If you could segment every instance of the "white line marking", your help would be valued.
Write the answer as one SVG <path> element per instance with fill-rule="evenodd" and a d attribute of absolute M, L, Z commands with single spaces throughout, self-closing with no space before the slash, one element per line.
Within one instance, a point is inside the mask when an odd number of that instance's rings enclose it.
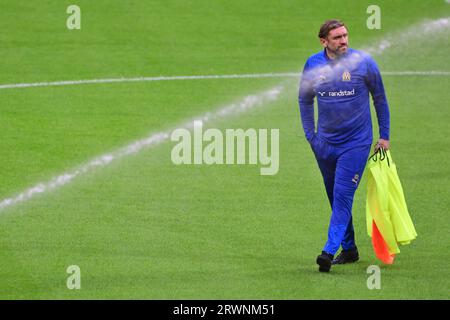
<path fill-rule="evenodd" d="M 219 75 L 203 75 L 181 76 L 169 76 L 147 77 L 121 78 L 94 79 L 84 80 L 73 80 L 49 82 L 26 83 L 10 84 L 6 84 L 0 85 L 0 90 L 5 89 L 14 89 L 21 88 L 42 87 L 65 86 L 77 85 L 114 83 L 137 82 L 175 81 L 188 80 L 226 79 L 262 78 L 291 78 L 289 77 L 299 78 L 301 72 L 286 72 L 284 73 L 274 73 L 252 74 L 241 74 Z M 450 71 L 386 71 L 381 74 L 392 76 L 450 76 Z"/>
<path fill-rule="evenodd" d="M 168 76 L 146 77 L 122 78 L 97 79 L 83 80 L 73 80 L 65 81 L 45 82 L 31 83 L 9 84 L 0 85 L 0 89 L 24 88 L 35 87 L 64 86 L 72 85 L 91 84 L 113 83 L 134 82 L 164 81 L 196 80 L 213 79 L 228 79 L 251 78 L 273 78 L 299 76 L 299 73 L 266 73 L 262 74 L 241 74 L 219 75 L 202 75 L 180 76 Z"/>
<path fill-rule="evenodd" d="M 383 76 L 450 76 L 450 71 L 384 71 L 386 72 L 381 72 Z"/>
<path fill-rule="evenodd" d="M 126 146 L 115 151 L 98 157 L 74 170 L 62 174 L 54 178 L 47 182 L 40 183 L 26 190 L 15 197 L 5 199 L 0 202 L 0 210 L 4 209 L 12 205 L 29 200 L 36 195 L 61 187 L 70 182 L 75 178 L 94 170 L 96 168 L 106 166 L 111 163 L 126 156 L 140 152 L 142 149 L 154 147 L 168 140 L 173 129 L 154 133 L 147 137 L 131 143 Z M 231 104 L 220 109 L 214 112 L 208 112 L 195 118 L 191 121 L 185 121 L 180 127 L 192 129 L 194 120 L 200 120 L 206 123 L 212 121 L 221 119 L 243 113 L 277 99 L 283 90 L 283 86 L 279 85 L 271 89 L 255 95 L 249 95 L 237 103 Z"/>

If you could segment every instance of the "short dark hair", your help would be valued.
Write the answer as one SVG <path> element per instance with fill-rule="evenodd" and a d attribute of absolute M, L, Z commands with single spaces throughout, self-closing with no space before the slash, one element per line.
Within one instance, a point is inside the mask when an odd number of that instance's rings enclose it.
<path fill-rule="evenodd" d="M 334 19 L 333 19 L 325 21 L 322 25 L 321 25 L 318 36 L 320 38 L 326 38 L 331 30 L 344 26 L 346 25 L 342 22 L 342 21 Z"/>

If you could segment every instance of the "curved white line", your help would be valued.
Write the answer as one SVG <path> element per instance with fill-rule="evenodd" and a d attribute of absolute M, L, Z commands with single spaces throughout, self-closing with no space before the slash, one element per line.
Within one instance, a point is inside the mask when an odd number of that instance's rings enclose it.
<path fill-rule="evenodd" d="M 135 154 L 146 148 L 154 147 L 164 142 L 169 140 L 172 130 L 167 130 L 155 133 L 147 137 L 135 141 L 115 151 L 100 156 L 82 165 L 75 169 L 63 173 L 46 182 L 39 183 L 14 197 L 4 199 L 0 201 L 0 211 L 15 204 L 27 201 L 37 195 L 60 187 L 72 181 L 74 178 L 92 171 L 97 168 L 106 166 L 113 162 L 130 155 Z M 284 87 L 280 85 L 268 90 L 254 95 L 247 96 L 238 102 L 224 107 L 214 112 L 208 112 L 198 116 L 193 120 L 186 121 L 178 127 L 183 128 L 192 129 L 194 120 L 200 120 L 205 123 L 250 111 L 269 102 L 277 100 Z"/>

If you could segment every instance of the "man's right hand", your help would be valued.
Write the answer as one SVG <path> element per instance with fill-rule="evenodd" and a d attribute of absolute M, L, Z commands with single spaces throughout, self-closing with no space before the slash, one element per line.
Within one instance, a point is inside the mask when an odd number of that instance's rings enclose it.
<path fill-rule="evenodd" d="M 390 146 L 389 140 L 381 139 L 380 138 L 374 148 L 375 153 L 376 152 L 381 148 L 383 148 L 385 150 L 389 150 Z"/>

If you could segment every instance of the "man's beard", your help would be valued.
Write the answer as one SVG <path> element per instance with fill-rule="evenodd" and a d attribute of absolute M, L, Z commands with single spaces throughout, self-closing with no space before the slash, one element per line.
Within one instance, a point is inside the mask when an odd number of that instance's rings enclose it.
<path fill-rule="evenodd" d="M 327 47 L 327 51 L 328 50 L 332 53 L 337 56 L 341 56 L 345 54 L 347 52 L 348 48 L 348 46 L 342 46 L 340 47 L 339 47 L 335 50 L 333 50 L 329 47 Z M 345 50 L 341 51 L 341 47 L 342 48 L 345 47 Z"/>

